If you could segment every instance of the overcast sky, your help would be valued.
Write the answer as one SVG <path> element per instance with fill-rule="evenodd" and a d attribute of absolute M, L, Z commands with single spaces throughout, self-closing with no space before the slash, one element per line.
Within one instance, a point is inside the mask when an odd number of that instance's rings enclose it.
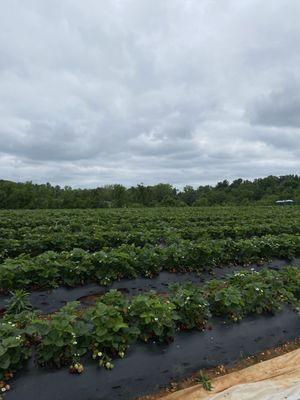
<path fill-rule="evenodd" d="M 263 177 L 270 174 L 281 175 L 300 172 L 300 0 L 1 0 L 0 21 L 0 178 L 21 181 L 27 180 L 80 187 L 92 187 L 112 183 L 134 184 L 168 182 L 180 187 L 186 184 L 199 185 L 226 179 Z"/>

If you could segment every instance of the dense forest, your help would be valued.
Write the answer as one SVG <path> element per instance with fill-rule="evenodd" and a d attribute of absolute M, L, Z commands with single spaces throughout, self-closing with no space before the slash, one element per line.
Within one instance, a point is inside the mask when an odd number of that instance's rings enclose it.
<path fill-rule="evenodd" d="M 296 175 L 272 176 L 253 180 L 253 181 L 238 179 L 230 183 L 226 180 L 218 183 L 214 186 L 207 185 L 196 188 L 187 185 L 181 191 L 169 184 L 162 183 L 150 186 L 140 184 L 136 186 L 127 188 L 119 184 L 109 185 L 92 189 L 73 189 L 69 187 L 52 186 L 51 184 L 35 184 L 31 182 L 19 183 L 4 180 L 0 180 L 0 209 L 7 209 L 65 208 L 94 208 L 117 207 L 187 206 L 239 205 L 255 204 L 260 205 L 271 205 L 280 199 L 293 199 L 298 205 L 300 201 L 300 177 Z"/>

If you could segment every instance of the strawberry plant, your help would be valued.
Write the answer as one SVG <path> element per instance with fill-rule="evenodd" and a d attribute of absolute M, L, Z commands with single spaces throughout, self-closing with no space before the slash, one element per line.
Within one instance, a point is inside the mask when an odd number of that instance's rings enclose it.
<path fill-rule="evenodd" d="M 177 322 L 182 330 L 195 328 L 202 329 L 204 328 L 207 321 L 211 316 L 209 308 L 209 304 L 203 295 L 202 291 L 197 287 L 191 283 L 182 284 L 174 284 L 170 286 L 170 294 L 169 298 L 171 302 L 175 305 L 176 312 L 178 316 Z"/>
<path fill-rule="evenodd" d="M 131 278 L 137 277 L 138 273 L 135 267 L 136 261 L 136 257 L 134 249 L 132 246 L 126 246 L 124 245 L 119 248 L 113 249 L 110 251 L 102 251 L 95 253 L 92 259 L 93 264 L 95 269 L 95 278 L 103 285 L 108 285 L 111 281 L 120 279 L 124 277 Z"/>
<path fill-rule="evenodd" d="M 213 315 L 220 316 L 227 316 L 233 320 L 236 321 L 240 319 L 244 316 L 245 312 L 245 302 L 242 291 L 238 288 L 231 285 L 224 281 L 212 280 L 207 284 L 205 288 L 208 301 L 210 305 L 210 309 Z"/>
<path fill-rule="evenodd" d="M 85 283 L 91 279 L 94 273 L 94 269 L 92 267 L 89 253 L 83 250 L 78 248 L 74 248 L 69 252 L 65 252 L 61 253 L 61 258 L 63 259 L 61 263 L 60 270 L 62 277 L 63 284 L 67 286 L 74 286 Z"/>
<path fill-rule="evenodd" d="M 33 324 L 31 333 L 37 337 L 39 342 L 37 349 L 37 356 L 38 362 L 42 365 L 44 365 L 60 367 L 74 362 L 87 351 L 87 345 L 88 327 L 83 322 L 79 320 L 75 311 L 77 306 L 76 302 L 71 302 L 65 306 L 49 320 L 38 320 Z"/>
<path fill-rule="evenodd" d="M 150 340 L 152 341 L 167 342 L 173 339 L 175 325 L 174 324 L 174 320 L 176 320 L 175 311 L 175 305 L 168 300 L 158 296 L 154 293 L 135 296 L 128 307 L 128 311 L 129 315 L 140 331 L 140 338 L 146 342 Z"/>
<path fill-rule="evenodd" d="M 19 328 L 17 324 L 13 321 L 5 320 L 7 321 L 0 321 L 0 381 L 7 379 L 7 376 L 10 376 L 10 372 L 14 372 L 21 368 L 26 360 L 31 356 L 31 350 L 28 341 L 22 328 Z"/>
<path fill-rule="evenodd" d="M 120 291 L 114 290 L 113 289 L 105 293 L 101 298 L 101 302 L 107 305 L 113 306 L 118 310 L 122 312 L 125 310 L 128 304 L 128 300 Z"/>
<path fill-rule="evenodd" d="M 92 351 L 92 355 L 94 359 L 98 359 L 99 365 L 111 370 L 113 366 L 111 362 L 112 358 L 118 356 L 123 358 L 128 347 L 137 337 L 139 333 L 139 331 L 136 327 L 130 326 L 126 320 L 124 315 L 120 310 L 120 298 L 114 293 L 110 293 L 104 300 L 106 301 L 110 298 L 115 301 L 117 297 L 117 306 L 108 305 L 100 301 L 98 301 L 94 307 L 88 310 L 84 318 L 89 328 L 89 347 Z"/>
<path fill-rule="evenodd" d="M 300 269 L 296 267 L 288 266 L 287 265 L 280 273 L 280 278 L 284 287 L 286 287 L 289 292 L 293 295 L 296 301 L 300 301 Z"/>
<path fill-rule="evenodd" d="M 284 303 L 292 302 L 293 296 L 285 286 L 276 272 L 264 269 L 259 272 L 253 271 L 247 271 L 236 273 L 229 278 L 229 283 L 238 288 L 243 294 L 245 301 L 245 313 L 250 314 L 250 313 L 259 314 L 263 312 L 273 312 L 281 308 Z"/>

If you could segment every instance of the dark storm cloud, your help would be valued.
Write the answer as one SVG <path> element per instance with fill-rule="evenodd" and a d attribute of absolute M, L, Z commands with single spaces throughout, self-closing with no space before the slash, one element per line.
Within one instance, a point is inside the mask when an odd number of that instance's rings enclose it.
<path fill-rule="evenodd" d="M 85 187 L 118 182 L 126 184 L 168 182 L 178 185 L 214 183 L 219 180 L 299 172 L 300 126 L 300 52 L 299 1 L 261 0 L 142 0 L 74 0 L 2 0 L 0 17 L 0 160 L 1 178 L 65 184 Z"/>

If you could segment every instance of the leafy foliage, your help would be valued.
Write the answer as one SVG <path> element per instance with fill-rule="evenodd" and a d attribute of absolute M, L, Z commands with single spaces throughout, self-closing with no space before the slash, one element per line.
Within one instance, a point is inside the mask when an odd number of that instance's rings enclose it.
<path fill-rule="evenodd" d="M 23 330 L 14 322 L 10 321 L 0 321 L 0 381 L 5 380 L 8 373 L 17 371 L 31 355 L 31 349 L 28 342 Z"/>
<path fill-rule="evenodd" d="M 203 389 L 207 391 L 212 391 L 213 387 L 212 388 L 212 383 L 209 377 L 201 370 L 198 377 L 196 377 L 196 382 L 202 385 Z"/>
<path fill-rule="evenodd" d="M 98 364 L 112 370 L 114 357 L 124 358 L 129 345 L 139 338 L 144 341 L 170 342 L 173 338 L 176 325 L 183 329 L 203 328 L 211 316 L 227 317 L 235 321 L 239 320 L 250 314 L 260 314 L 266 312 L 274 312 L 286 304 L 299 305 L 299 290 L 300 268 L 290 266 L 278 271 L 263 269 L 258 272 L 243 270 L 235 273 L 222 280 L 213 280 L 200 287 L 191 283 L 171 285 L 169 294 L 161 295 L 152 292 L 127 298 L 118 291 L 112 290 L 103 295 L 95 304 L 83 312 L 78 308 L 78 302 L 71 302 L 54 314 L 46 318 L 30 310 L 25 310 L 15 315 L 5 314 L 0 323 L 0 380 L 21 367 L 30 355 L 32 345 L 36 345 L 36 356 L 40 365 L 59 367 L 69 364 L 71 373 L 82 373 L 84 369 L 80 359 L 86 354 L 91 354 Z"/>
<path fill-rule="evenodd" d="M 30 182 L 22 183 L 0 180 L 0 208 L 30 209 L 43 208 L 98 208 L 123 207 L 127 206 L 136 207 L 171 206 L 207 206 L 227 204 L 272 204 L 279 198 L 293 198 L 300 201 L 300 177 L 296 175 L 277 176 L 256 179 L 253 181 L 237 179 L 230 183 L 226 180 L 219 182 L 213 187 L 208 185 L 195 188 L 188 185 L 179 190 L 169 184 L 160 183 L 152 186 L 146 186 L 139 184 L 134 187 L 127 188 L 119 184 L 105 186 L 92 189 L 74 189 L 67 187 L 52 186 L 48 183 L 40 185 L 34 184 Z"/>
<path fill-rule="evenodd" d="M 124 278 L 135 278 L 139 276 L 153 276 L 163 269 L 173 271 L 188 272 L 192 271 L 197 272 L 232 263 L 241 264 L 246 264 L 276 257 L 286 257 L 293 258 L 300 253 L 300 235 L 293 235 L 284 234 L 275 236 L 254 237 L 251 239 L 234 241 L 230 239 L 215 241 L 203 241 L 199 243 L 192 241 L 178 240 L 165 247 L 147 245 L 143 248 L 132 245 L 122 245 L 116 248 L 108 249 L 93 253 L 79 249 L 75 249 L 70 252 L 57 253 L 53 251 L 48 251 L 33 258 L 22 255 L 12 259 L 8 259 L 0 266 L 0 290 L 5 291 L 20 288 L 24 289 L 54 287 L 61 285 L 72 286 L 88 282 L 98 282 L 103 285 L 109 285 L 112 281 Z"/>
<path fill-rule="evenodd" d="M 207 321 L 211 316 L 209 308 L 209 304 L 204 297 L 201 289 L 190 283 L 187 283 L 183 285 L 178 284 L 174 284 L 170 286 L 170 301 L 175 305 L 178 318 L 178 322 L 182 330 L 196 328 L 203 329 Z"/>
<path fill-rule="evenodd" d="M 80 320 L 79 320 L 75 311 L 77 306 L 77 302 L 71 302 L 65 306 L 49 320 L 38 320 L 33 324 L 31 333 L 37 336 L 39 340 L 39 344 L 37 348 L 37 359 L 40 364 L 45 365 L 60 367 L 63 365 L 67 365 L 73 362 L 79 357 L 86 353 L 87 349 L 87 338 L 86 338 L 88 331 L 87 326 Z"/>
<path fill-rule="evenodd" d="M 231 318 L 236 321 L 239 319 L 241 319 L 244 314 L 245 307 L 245 303 L 242 291 L 235 287 L 230 285 L 226 282 L 221 281 L 213 280 L 206 286 L 207 296 L 211 309 L 212 314 L 219 316 L 225 315 Z"/>
<path fill-rule="evenodd" d="M 126 350 L 130 344 L 137 338 L 139 331 L 136 327 L 130 326 L 126 320 L 124 314 L 120 311 L 121 299 L 114 293 L 110 293 L 110 296 L 105 298 L 106 303 L 110 299 L 114 303 L 108 305 L 100 301 L 97 302 L 95 306 L 87 312 L 85 319 L 89 327 L 89 347 L 91 348 L 94 359 L 99 359 L 99 365 L 111 370 L 113 366 L 111 362 L 112 357 L 118 356 L 123 358 Z"/>
<path fill-rule="evenodd" d="M 139 295 L 134 297 L 129 307 L 128 306 L 129 315 L 136 324 L 140 331 L 140 338 L 147 343 L 150 340 L 156 340 L 161 342 L 166 341 L 170 341 L 173 339 L 174 331 L 174 321 L 176 318 L 174 313 L 175 305 L 168 300 L 158 296 L 154 293 L 149 293 L 151 294 Z"/>
<path fill-rule="evenodd" d="M 279 309 L 285 304 L 296 304 L 298 297 L 298 292 L 297 285 L 300 274 L 299 268 L 288 267 L 279 272 L 264 269 L 259 272 L 253 271 L 241 271 L 229 276 L 227 280 L 211 280 L 205 287 L 206 295 L 210 305 L 213 315 L 226 315 L 236 321 L 250 314 L 260 314 L 264 312 L 274 312 Z"/>
<path fill-rule="evenodd" d="M 199 287 L 189 283 L 171 286 L 169 292 L 161 294 L 148 293 L 130 298 L 114 290 L 109 291 L 94 305 L 85 310 L 78 309 L 77 303 L 71 303 L 56 313 L 45 317 L 31 310 L 26 291 L 61 286 L 72 287 L 92 282 L 108 285 L 123 278 L 152 277 L 164 270 L 174 272 L 194 272 L 213 271 L 216 266 L 258 264 L 273 257 L 292 259 L 300 254 L 300 209 L 296 206 L 288 208 L 263 207 L 251 208 L 188 208 L 178 209 L 160 208 L 156 209 L 88 210 L 2 211 L 0 222 L 0 292 L 14 291 L 0 325 L 0 371 L 2 378 L 21 367 L 29 356 L 31 347 L 35 345 L 37 359 L 40 365 L 60 367 L 68 364 L 72 373 L 83 373 L 82 357 L 91 355 L 101 365 L 108 369 L 113 368 L 113 360 L 117 357 L 123 358 L 129 345 L 138 339 L 149 342 L 168 342 L 172 340 L 175 329 L 204 329 L 212 315 L 237 321 L 250 314 L 273 313 L 285 305 L 300 306 L 300 269 L 290 266 L 278 271 L 265 270 L 253 271 L 242 270 L 221 280 L 215 279 Z M 161 195 L 160 201 L 166 204 L 170 201 Z"/>
<path fill-rule="evenodd" d="M 14 315 L 15 314 L 19 314 L 22 312 L 30 310 L 32 307 L 28 299 L 29 295 L 28 293 L 21 289 L 20 289 L 13 292 L 11 292 L 11 296 L 7 303 L 6 312 L 6 314 L 10 314 Z"/>

